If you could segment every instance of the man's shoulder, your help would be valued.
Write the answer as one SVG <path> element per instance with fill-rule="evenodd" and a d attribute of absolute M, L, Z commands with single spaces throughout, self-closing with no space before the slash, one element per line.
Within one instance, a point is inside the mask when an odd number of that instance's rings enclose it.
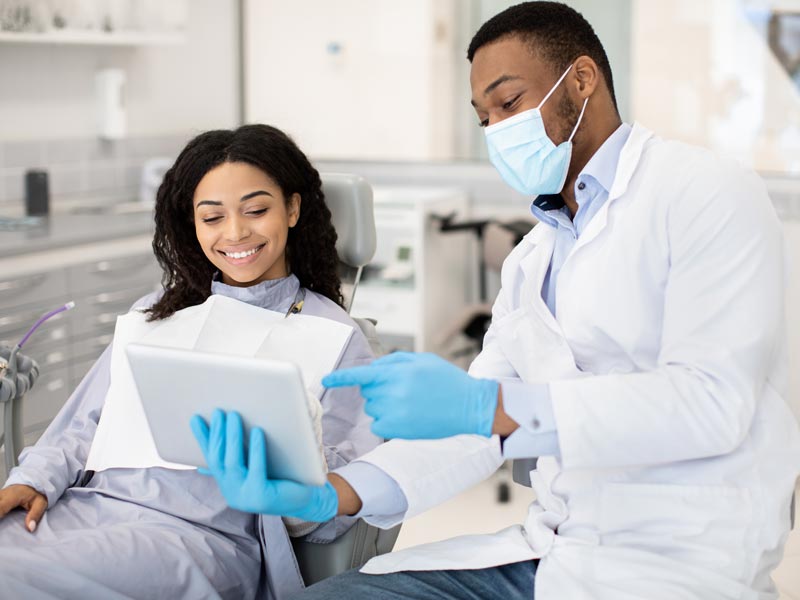
<path fill-rule="evenodd" d="M 668 184 L 680 184 L 707 182 L 723 183 L 732 180 L 753 180 L 758 178 L 753 170 L 731 158 L 720 155 L 708 148 L 673 139 L 665 139 L 653 136 L 644 147 L 640 166 L 642 170 L 650 172 Z"/>

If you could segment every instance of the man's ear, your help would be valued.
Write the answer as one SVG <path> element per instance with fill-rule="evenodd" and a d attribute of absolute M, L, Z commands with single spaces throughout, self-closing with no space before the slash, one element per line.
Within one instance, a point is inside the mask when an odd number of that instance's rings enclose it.
<path fill-rule="evenodd" d="M 288 223 L 290 228 L 295 226 L 298 221 L 300 216 L 301 202 L 301 197 L 299 193 L 293 193 L 289 200 L 288 207 Z"/>
<path fill-rule="evenodd" d="M 574 63 L 573 71 L 570 77 L 571 83 L 575 86 L 575 90 L 580 98 L 582 100 L 592 95 L 598 86 L 601 78 L 599 67 L 591 57 L 582 54 Z"/>

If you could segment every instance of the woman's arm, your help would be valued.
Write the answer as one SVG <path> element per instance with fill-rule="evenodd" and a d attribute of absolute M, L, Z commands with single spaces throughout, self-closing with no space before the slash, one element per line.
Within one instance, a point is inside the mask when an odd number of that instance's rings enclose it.
<path fill-rule="evenodd" d="M 100 416 L 110 381 L 111 345 L 104 352 L 67 401 L 35 445 L 24 449 L 20 456 L 20 465 L 12 470 L 4 486 L 19 485 L 30 486 L 45 496 L 49 506 L 53 506 L 67 488 L 75 484 L 83 475 L 83 470 Z"/>

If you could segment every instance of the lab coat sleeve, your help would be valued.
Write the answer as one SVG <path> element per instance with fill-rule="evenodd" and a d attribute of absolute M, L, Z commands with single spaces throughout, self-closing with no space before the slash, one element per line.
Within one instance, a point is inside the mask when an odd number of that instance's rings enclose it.
<path fill-rule="evenodd" d="M 391 520 L 402 516 L 408 509 L 408 503 L 402 491 L 396 481 L 374 465 L 357 460 L 337 470 L 336 473 L 346 480 L 354 490 L 362 502 L 362 509 L 353 516 L 357 518 L 373 516 L 385 517 Z"/>
<path fill-rule="evenodd" d="M 501 380 L 504 412 L 520 426 L 506 438 L 502 445 L 503 456 L 508 459 L 519 458 L 531 458 L 543 456 L 559 456 L 558 436 L 548 384 L 530 384 L 517 380 Z"/>
<path fill-rule="evenodd" d="M 25 448 L 20 455 L 20 465 L 12 470 L 4 486 L 20 484 L 32 487 L 47 497 L 48 507 L 52 507 L 68 487 L 76 484 L 81 478 L 110 383 L 111 345 L 104 352 L 78 386 L 35 445 Z"/>
<path fill-rule="evenodd" d="M 505 281 L 492 307 L 492 323 L 485 337 L 482 350 L 470 366 L 469 373 L 474 377 L 495 379 L 501 382 L 503 393 L 504 408 L 509 416 L 521 426 L 506 439 L 502 446 L 503 455 L 507 458 L 529 458 L 559 454 L 559 445 L 549 389 L 546 384 L 529 384 L 522 382 L 504 353 L 497 339 L 495 323 L 500 322 L 510 311 L 508 294 L 507 290 L 514 290 L 514 286 Z"/>
<path fill-rule="evenodd" d="M 655 369 L 625 374 L 608 374 L 550 382 L 564 468 L 632 466 L 662 464 L 727 454 L 739 446 L 746 437 L 780 339 L 784 307 L 784 260 L 781 228 L 763 185 L 756 175 L 731 166 L 698 178 L 674 195 L 666 211 L 666 238 L 670 265 L 664 292 L 662 340 Z"/>
<path fill-rule="evenodd" d="M 393 439 L 383 444 L 358 460 L 375 466 L 394 480 L 406 499 L 408 507 L 406 512 L 387 515 L 365 515 L 364 520 L 373 525 L 386 529 L 437 506 L 487 478 L 503 463 L 497 435 L 490 438 L 474 435 L 460 435 L 454 437 L 436 440 L 409 440 Z M 392 493 L 390 487 L 385 487 L 386 493 Z"/>

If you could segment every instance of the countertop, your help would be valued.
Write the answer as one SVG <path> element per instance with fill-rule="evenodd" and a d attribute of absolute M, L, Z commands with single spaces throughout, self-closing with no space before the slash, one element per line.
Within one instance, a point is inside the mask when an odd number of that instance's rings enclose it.
<path fill-rule="evenodd" d="M 152 210 L 119 205 L 113 209 L 99 210 L 88 209 L 52 214 L 45 218 L 38 224 L 10 230 L 5 226 L 0 226 L 0 258 L 5 259 L 10 257 L 100 242 L 104 242 L 153 233 L 154 226 Z"/>

